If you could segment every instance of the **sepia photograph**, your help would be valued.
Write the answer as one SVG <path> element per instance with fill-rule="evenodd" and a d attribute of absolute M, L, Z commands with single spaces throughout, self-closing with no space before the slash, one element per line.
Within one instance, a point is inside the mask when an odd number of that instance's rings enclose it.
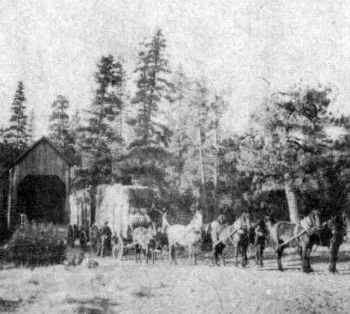
<path fill-rule="evenodd" d="M 350 313 L 350 98 L 350 2 L 322 0 L 1 0 L 0 8 L 0 313 L 51 314 L 102 314 L 125 313 L 193 314 Z"/>

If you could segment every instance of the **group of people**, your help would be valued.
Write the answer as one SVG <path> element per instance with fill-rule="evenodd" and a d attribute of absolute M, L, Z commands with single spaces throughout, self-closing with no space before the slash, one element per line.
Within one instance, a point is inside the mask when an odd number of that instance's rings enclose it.
<path fill-rule="evenodd" d="M 73 225 L 69 224 L 67 230 L 67 244 L 72 247 L 76 246 L 76 241 L 78 241 L 80 246 L 85 250 L 90 239 L 90 235 L 89 231 L 86 227 L 82 226 L 78 227 L 77 225 Z M 111 248 L 112 233 L 111 229 L 108 225 L 108 224 L 107 220 L 104 225 L 100 231 L 101 232 L 101 236 L 105 238 L 105 241 L 104 241 L 106 248 L 110 250 Z"/>
<path fill-rule="evenodd" d="M 268 236 L 269 232 L 267 225 L 264 218 L 259 219 L 253 223 L 251 220 L 251 214 L 245 213 L 240 218 L 242 219 L 237 219 L 233 225 L 233 231 L 238 242 L 244 238 L 249 238 L 249 243 L 260 249 L 260 254 L 262 254 L 265 247 L 266 240 Z M 338 214 L 323 224 L 323 227 L 327 227 L 331 235 L 328 239 L 330 239 L 329 245 L 331 253 L 331 265 L 330 271 L 334 272 L 340 246 L 343 242 L 343 239 L 346 232 L 346 220 L 343 215 Z M 213 253 L 215 254 L 215 250 L 225 247 L 224 241 L 220 238 L 220 234 L 224 228 L 229 227 L 225 213 L 222 213 L 210 224 L 211 228 L 210 236 L 211 235 Z M 74 246 L 75 241 L 79 239 L 80 245 L 84 248 L 86 248 L 90 235 L 88 231 L 83 226 L 79 229 L 76 225 L 74 226 L 69 225 L 67 237 L 69 245 Z M 106 253 L 112 251 L 113 234 L 107 220 L 101 229 L 98 230 L 103 247 L 99 247 L 102 251 L 101 255 L 108 254 Z M 154 232 L 155 235 L 159 230 L 155 222 L 151 221 L 150 227 Z M 232 232 L 227 234 L 231 236 Z M 261 265 L 262 263 L 262 255 L 261 258 Z"/>

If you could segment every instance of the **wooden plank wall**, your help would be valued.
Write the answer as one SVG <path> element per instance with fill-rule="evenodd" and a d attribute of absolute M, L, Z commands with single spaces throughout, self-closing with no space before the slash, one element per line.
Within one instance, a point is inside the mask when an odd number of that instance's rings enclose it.
<path fill-rule="evenodd" d="M 15 180 L 18 184 L 26 175 L 57 175 L 65 184 L 67 179 L 66 174 L 69 170 L 69 166 L 65 160 L 46 142 L 41 142 L 21 160 L 15 165 Z"/>
<path fill-rule="evenodd" d="M 24 156 L 13 168 L 13 174 L 10 179 L 10 185 L 12 185 L 11 193 L 11 216 L 14 214 L 17 203 L 17 189 L 20 182 L 28 175 L 57 175 L 66 186 L 66 193 L 65 216 L 68 223 L 69 217 L 69 203 L 68 198 L 70 186 L 69 177 L 70 179 L 70 166 L 46 141 L 42 141 Z M 11 217 L 11 221 L 13 221 L 13 217 Z"/>

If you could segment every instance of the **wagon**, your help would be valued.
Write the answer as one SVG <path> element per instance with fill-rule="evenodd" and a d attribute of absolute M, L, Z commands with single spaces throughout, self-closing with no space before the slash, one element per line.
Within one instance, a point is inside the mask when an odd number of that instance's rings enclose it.
<path fill-rule="evenodd" d="M 141 226 L 147 227 L 158 217 L 159 213 L 152 210 L 152 206 L 155 194 L 153 190 L 144 186 L 113 184 L 115 185 L 101 185 L 97 187 L 96 192 L 93 196 L 92 193 L 85 190 L 76 191 L 70 198 L 71 202 L 71 224 L 75 224 L 79 226 L 89 227 L 92 232 L 90 238 L 90 245 L 93 252 L 98 253 L 101 247 L 101 229 L 106 221 L 111 229 L 113 237 L 112 246 L 113 255 L 121 259 L 125 250 L 132 248 L 132 233 L 133 229 Z"/>

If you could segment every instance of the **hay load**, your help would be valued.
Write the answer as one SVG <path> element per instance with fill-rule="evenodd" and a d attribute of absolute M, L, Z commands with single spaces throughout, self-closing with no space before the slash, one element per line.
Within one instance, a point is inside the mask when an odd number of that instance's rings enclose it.
<path fill-rule="evenodd" d="M 124 238 L 128 238 L 128 233 L 129 227 L 135 228 L 141 226 L 146 227 L 151 224 L 150 212 L 154 199 L 154 191 L 146 187 L 129 185 L 113 184 L 115 185 L 99 185 L 96 190 L 96 194 L 92 198 L 87 190 L 83 190 L 77 191 L 70 196 L 71 206 L 71 224 L 76 224 L 80 226 L 85 217 L 91 215 L 91 208 L 95 207 L 95 213 L 94 222 L 101 228 L 107 220 L 112 232 L 122 236 Z"/>

